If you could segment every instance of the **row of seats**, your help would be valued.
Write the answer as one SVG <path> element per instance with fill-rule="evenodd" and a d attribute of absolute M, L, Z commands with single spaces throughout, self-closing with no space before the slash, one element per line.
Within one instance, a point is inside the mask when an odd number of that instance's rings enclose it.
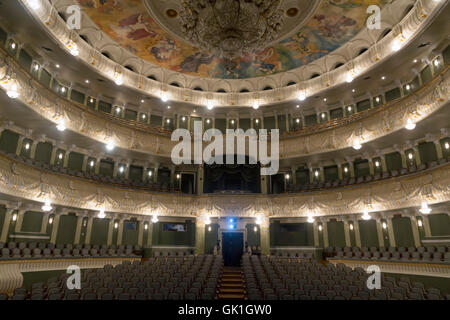
<path fill-rule="evenodd" d="M 148 181 L 126 179 L 121 177 L 115 177 L 105 176 L 89 172 L 79 171 L 55 165 L 52 165 L 21 156 L 11 153 L 6 153 L 0 149 L 0 153 L 14 160 L 25 164 L 56 173 L 66 174 L 82 178 L 93 180 L 97 182 L 112 184 L 116 184 L 122 186 L 137 188 L 142 188 L 149 190 L 163 192 L 175 192 L 179 191 L 177 184 L 172 185 L 167 182 L 162 183 L 158 182 L 156 183 Z"/>
<path fill-rule="evenodd" d="M 383 247 L 380 248 L 374 247 L 369 248 L 365 247 L 361 248 L 353 247 L 354 248 L 347 247 L 343 248 L 337 247 L 330 247 L 325 249 L 325 255 L 329 257 L 345 259 L 361 259 L 399 261 L 429 262 L 440 263 L 450 263 L 450 249 L 446 246 L 439 246 L 437 247 L 431 246 L 419 247 L 418 248 L 412 247 L 407 248 L 403 247 L 398 248 L 394 247 L 385 248 Z"/>
<path fill-rule="evenodd" d="M 425 288 L 424 284 L 419 282 L 412 282 L 409 277 L 402 277 L 398 279 L 381 274 L 381 289 L 371 289 L 367 287 L 368 274 L 361 268 L 352 269 L 342 264 L 335 265 L 328 263 L 323 264 L 316 261 L 293 259 L 284 259 L 273 257 L 243 256 L 242 262 L 248 299 L 253 300 L 376 300 L 450 300 L 450 294 L 443 294 L 439 289 L 431 288 Z"/>
<path fill-rule="evenodd" d="M 271 256 L 282 258 L 294 258 L 307 259 L 311 259 L 314 257 L 314 253 L 312 252 L 296 250 L 284 249 L 278 249 L 274 250 L 271 250 Z"/>
<path fill-rule="evenodd" d="M 194 250 L 192 249 L 183 249 L 185 250 L 177 249 L 166 249 L 166 250 L 159 251 L 161 250 L 156 250 L 152 252 L 153 257 L 181 257 L 194 254 Z"/>
<path fill-rule="evenodd" d="M 64 273 L 59 278 L 55 277 L 48 279 L 46 283 L 33 283 L 30 291 L 23 288 L 16 289 L 11 297 L 0 295 L 0 299 L 23 300 L 185 300 L 211 300 L 216 298 L 218 282 L 223 268 L 223 257 L 208 255 L 200 255 L 181 258 L 151 258 L 145 262 L 139 261 L 125 261 L 121 264 L 115 266 L 107 265 L 103 268 L 82 270 L 81 289 L 69 290 L 66 284 L 68 275 Z"/>
<path fill-rule="evenodd" d="M 348 178 L 340 180 L 329 181 L 325 182 L 317 182 L 305 184 L 289 185 L 287 187 L 287 192 L 297 192 L 328 188 L 345 186 L 358 184 L 368 182 L 391 178 L 418 172 L 436 167 L 440 165 L 444 165 L 450 162 L 450 157 L 448 157 L 437 161 L 433 161 L 427 164 L 422 164 L 418 167 L 414 165 L 407 168 L 403 168 L 399 170 L 393 170 L 389 172 L 379 173 L 356 178 Z"/>
<path fill-rule="evenodd" d="M 60 244 L 56 245 L 51 243 L 38 243 L 32 242 L 28 243 L 22 242 L 10 242 L 6 244 L 0 243 L 0 260 L 40 259 L 77 258 L 96 258 L 119 257 L 138 257 L 142 256 L 141 250 L 140 246 L 124 245 L 117 246 L 95 245 L 91 245 L 87 244 L 83 245 Z"/>

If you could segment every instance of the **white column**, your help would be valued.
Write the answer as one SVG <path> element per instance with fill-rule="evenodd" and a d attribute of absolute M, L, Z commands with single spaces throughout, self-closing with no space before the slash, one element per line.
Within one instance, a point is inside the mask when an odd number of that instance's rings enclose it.
<path fill-rule="evenodd" d="M 52 232 L 51 235 L 50 239 L 50 243 L 55 243 L 56 241 L 59 225 L 60 217 L 62 216 L 59 214 L 55 214 L 53 220 Z"/>
<path fill-rule="evenodd" d="M 357 247 L 361 248 L 361 241 L 359 225 L 359 220 L 355 219 L 353 224 L 354 228 L 354 230 L 356 246 Z"/>
<path fill-rule="evenodd" d="M 314 245 L 315 247 L 319 247 L 320 245 L 319 236 L 318 227 L 318 223 L 315 221 L 313 224 L 313 229 Z"/>
<path fill-rule="evenodd" d="M 345 241 L 347 247 L 351 247 L 350 229 L 349 225 L 349 221 L 347 220 L 343 220 L 344 225 L 344 229 Z"/>
<path fill-rule="evenodd" d="M 141 220 L 139 220 L 138 223 L 139 227 L 138 234 L 138 245 L 141 246 L 142 246 L 143 240 L 143 236 L 145 228 L 145 221 Z"/>
<path fill-rule="evenodd" d="M 107 244 L 108 246 L 112 245 L 112 241 L 114 230 L 114 222 L 115 218 L 113 217 L 111 217 L 109 221 L 108 228 L 108 233 Z"/>
<path fill-rule="evenodd" d="M 422 218 L 423 225 L 425 237 L 430 237 L 431 235 L 431 230 L 429 222 L 429 218 L 428 215 L 423 215 Z"/>
<path fill-rule="evenodd" d="M 201 218 L 197 218 L 196 223 L 196 228 L 195 247 L 195 254 L 204 254 L 205 246 L 205 225 Z"/>
<path fill-rule="evenodd" d="M 7 237 L 11 222 L 12 222 L 12 216 L 15 210 L 16 209 L 11 208 L 7 208 L 5 214 L 3 226 L 0 235 L 0 242 L 5 243 L 8 241 Z"/>
<path fill-rule="evenodd" d="M 264 220 L 260 225 L 260 236 L 261 254 L 266 255 L 270 255 L 270 223 L 269 219 L 264 219 Z"/>
<path fill-rule="evenodd" d="M 389 218 L 386 218 L 388 231 L 390 243 L 391 248 L 392 247 L 396 247 L 396 244 L 394 232 L 392 220 L 392 217 L 388 217 Z"/>
<path fill-rule="evenodd" d="M 21 231 L 23 220 L 24 213 L 27 211 L 23 209 L 19 209 L 17 213 L 17 217 L 15 226 L 14 231 L 15 232 L 17 233 Z"/>
<path fill-rule="evenodd" d="M 22 148 L 24 139 L 25 139 L 25 136 L 19 136 L 19 137 L 16 149 L 16 155 L 20 155 L 21 153 Z"/>
<path fill-rule="evenodd" d="M 421 242 L 420 238 L 419 229 L 416 216 L 412 215 L 410 218 L 411 222 L 411 226 L 414 240 L 415 247 L 419 247 L 421 246 Z"/>
<path fill-rule="evenodd" d="M 85 242 L 86 244 L 90 244 L 92 230 L 93 222 L 93 217 L 89 215 L 88 220 L 86 234 Z"/>
<path fill-rule="evenodd" d="M 82 171 L 85 172 L 87 171 L 87 168 L 89 155 L 84 155 L 83 158 L 82 167 Z"/>
<path fill-rule="evenodd" d="M 122 218 L 119 220 L 118 229 L 118 234 L 117 241 L 117 245 L 121 245 L 122 243 L 123 234 L 124 222 L 124 218 Z"/>
<path fill-rule="evenodd" d="M 376 224 L 377 232 L 379 247 L 384 247 L 384 237 L 383 233 L 382 222 L 380 217 L 377 217 L 376 220 Z"/>
<path fill-rule="evenodd" d="M 326 220 L 322 220 L 322 230 L 324 242 L 324 248 L 325 248 L 329 247 L 328 230 L 327 225 L 328 221 Z"/>

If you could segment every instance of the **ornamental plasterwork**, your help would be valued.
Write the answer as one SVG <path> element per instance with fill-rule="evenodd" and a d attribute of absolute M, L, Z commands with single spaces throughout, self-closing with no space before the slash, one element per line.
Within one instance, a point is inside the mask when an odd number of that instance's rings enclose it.
<path fill-rule="evenodd" d="M 364 30 L 353 39 L 339 49 L 309 65 L 283 73 L 265 77 L 242 80 L 219 80 L 198 78 L 180 74 L 150 65 L 146 62 L 139 62 L 138 69 L 141 75 L 126 69 L 121 65 L 103 56 L 100 52 L 78 37 L 57 14 L 57 10 L 46 0 L 37 12 L 30 8 L 25 0 L 20 0 L 25 7 L 38 19 L 59 42 L 62 47 L 68 50 L 68 45 L 76 44 L 79 52 L 78 58 L 88 64 L 99 73 L 113 80 L 121 78 L 126 86 L 138 90 L 143 94 L 166 98 L 172 101 L 183 102 L 206 106 L 208 102 L 218 106 L 252 106 L 255 102 L 262 105 L 294 100 L 301 94 L 311 96 L 331 86 L 345 83 L 349 77 L 355 78 L 371 68 L 376 64 L 393 54 L 392 45 L 396 41 L 402 46 L 409 43 L 434 18 L 446 1 L 435 1 L 419 0 L 415 2 L 413 8 L 400 23 L 396 24 L 404 9 L 413 1 L 395 1 L 385 7 L 382 12 L 382 26 L 393 29 L 390 33 L 378 41 L 379 36 L 383 30 Z M 122 64 L 132 64 L 137 58 L 124 50 L 120 50 Z M 343 57 L 347 59 L 347 64 L 340 68 L 331 70 L 337 62 L 342 62 Z M 146 75 L 156 74 L 163 82 L 147 79 Z M 215 93 L 219 88 L 228 88 L 233 94 Z M 356 54 L 362 47 L 368 47 L 367 51 L 355 58 Z M 204 92 L 191 90 L 198 85 L 206 88 Z M 61 1 L 58 5 L 61 9 L 66 8 L 69 3 Z M 246 89 L 258 92 L 240 93 L 244 83 Z M 179 83 L 186 88 L 167 85 L 174 81 Z M 319 78 L 309 79 L 312 74 L 318 72 L 322 74 Z M 272 86 L 276 90 L 261 91 L 268 85 Z M 93 37 L 99 41 L 108 37 L 102 35 Z M 285 86 L 289 81 L 296 81 L 295 85 Z M 90 32 L 98 32 L 95 28 L 89 27 Z M 85 16 L 83 21 L 90 21 Z M 118 44 L 109 44 L 114 47 Z"/>
<path fill-rule="evenodd" d="M 362 145 L 393 132 L 403 129 L 409 117 L 413 117 L 415 122 L 419 122 L 447 104 L 450 73 L 447 66 L 442 73 L 416 92 L 378 110 L 374 109 L 372 114 L 355 122 L 346 124 L 330 130 L 326 130 L 306 135 L 289 137 L 280 140 L 280 159 L 300 157 L 352 147 L 357 138 Z M 131 149 L 142 153 L 170 158 L 173 147 L 178 142 L 172 142 L 169 137 L 155 134 L 138 128 L 134 128 L 100 117 L 86 107 L 79 106 L 67 100 L 56 95 L 22 72 L 14 63 L 0 55 L 1 62 L 0 66 L 0 86 L 3 90 L 7 90 L 6 86 L 1 81 L 10 71 L 16 75 L 19 86 L 20 95 L 18 99 L 45 118 L 56 123 L 64 119 L 66 128 L 102 143 L 112 140 L 116 146 L 125 149 Z M 411 103 L 415 105 L 415 113 L 411 114 Z"/>
<path fill-rule="evenodd" d="M 178 216 L 182 217 L 211 215 L 213 217 L 229 216 L 254 217 L 259 213 L 269 217 L 305 217 L 309 214 L 316 216 L 329 216 L 361 213 L 367 207 L 373 212 L 415 207 L 426 201 L 431 204 L 450 201 L 450 163 L 424 172 L 386 180 L 330 190 L 292 194 L 268 195 L 255 194 L 243 195 L 190 195 L 167 193 L 156 193 L 140 190 L 127 191 L 122 188 L 94 183 L 84 179 L 75 178 L 60 174 L 46 173 L 46 183 L 41 181 L 41 170 L 17 162 L 12 173 L 12 160 L 0 155 L 0 193 L 26 200 L 44 202 L 47 198 L 55 205 L 64 206 L 88 210 L 98 210 L 102 208 L 109 212 L 148 215 L 154 213 L 163 216 Z"/>

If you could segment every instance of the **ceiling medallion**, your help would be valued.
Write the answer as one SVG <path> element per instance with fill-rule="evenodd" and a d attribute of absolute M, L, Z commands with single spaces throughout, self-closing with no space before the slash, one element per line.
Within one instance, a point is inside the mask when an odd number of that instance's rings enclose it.
<path fill-rule="evenodd" d="M 275 39 L 283 24 L 283 11 L 281 7 L 281 0 L 182 0 L 179 14 L 182 32 L 185 38 L 201 49 L 222 58 L 230 59 L 242 56 L 246 53 L 254 53 L 263 49 Z"/>

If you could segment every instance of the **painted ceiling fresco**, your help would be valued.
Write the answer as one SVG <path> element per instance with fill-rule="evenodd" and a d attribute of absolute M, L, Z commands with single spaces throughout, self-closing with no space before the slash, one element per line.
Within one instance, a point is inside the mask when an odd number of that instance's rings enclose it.
<path fill-rule="evenodd" d="M 255 54 L 250 54 L 231 60 L 221 59 L 200 51 L 186 42 L 174 38 L 152 19 L 141 0 L 77 0 L 90 19 L 116 42 L 134 54 L 158 66 L 190 75 L 211 78 L 239 79 L 263 76 L 290 70 L 309 63 L 335 50 L 351 39 L 364 27 L 367 16 L 366 10 L 368 6 L 374 4 L 383 7 L 389 0 L 323 0 L 320 6 L 305 25 L 298 32 L 275 45 Z"/>

